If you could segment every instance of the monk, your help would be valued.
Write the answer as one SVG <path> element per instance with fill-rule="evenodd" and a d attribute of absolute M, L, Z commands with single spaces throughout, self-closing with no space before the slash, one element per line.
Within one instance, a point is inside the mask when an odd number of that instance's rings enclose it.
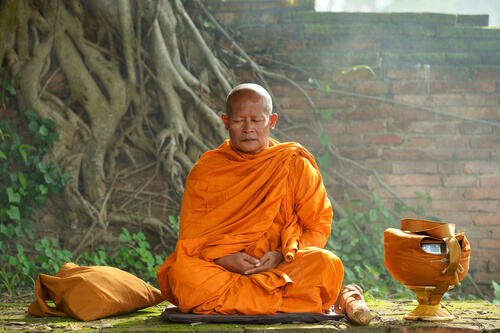
<path fill-rule="evenodd" d="M 187 178 L 181 211 L 179 237 L 175 250 L 157 271 L 159 286 L 166 299 L 179 307 L 181 311 L 206 314 L 256 315 L 301 312 L 324 313 L 332 307 L 341 289 L 343 277 L 343 265 L 337 256 L 323 248 L 330 234 L 332 211 L 318 168 L 312 155 L 298 143 L 279 143 L 268 136 L 276 124 L 279 115 L 272 113 L 272 99 L 265 89 L 255 84 L 241 84 L 234 88 L 227 97 L 226 113 L 221 116 L 230 138 L 217 149 L 203 154 Z"/>

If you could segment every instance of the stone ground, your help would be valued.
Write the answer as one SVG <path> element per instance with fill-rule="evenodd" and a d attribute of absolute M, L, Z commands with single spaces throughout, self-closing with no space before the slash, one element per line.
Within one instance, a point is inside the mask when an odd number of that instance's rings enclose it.
<path fill-rule="evenodd" d="M 137 311 L 131 314 L 107 318 L 91 322 L 83 322 L 67 317 L 36 318 L 27 313 L 27 308 L 34 298 L 32 294 L 26 294 L 16 298 L 0 298 L 0 332 L 69 332 L 73 331 L 90 332 L 189 332 L 218 333 L 222 332 L 255 333 L 259 332 L 274 333 L 306 333 L 329 332 L 344 330 L 358 333 L 379 332 L 396 333 L 419 332 L 434 332 L 438 333 L 453 332 L 500 332 L 500 307 L 484 301 L 445 301 L 444 303 L 458 318 L 453 321 L 439 323 L 408 321 L 403 319 L 403 315 L 413 309 L 416 305 L 416 300 L 401 301 L 391 300 L 366 302 L 375 318 L 369 325 L 364 327 L 354 326 L 349 321 L 333 322 L 326 322 L 318 324 L 305 324 L 301 323 L 272 325 L 199 324 L 180 324 L 165 321 L 161 316 L 161 312 L 167 303 Z"/>

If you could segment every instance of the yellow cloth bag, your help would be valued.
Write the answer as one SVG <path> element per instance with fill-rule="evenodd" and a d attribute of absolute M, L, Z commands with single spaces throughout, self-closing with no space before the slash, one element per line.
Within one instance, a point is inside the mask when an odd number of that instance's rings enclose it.
<path fill-rule="evenodd" d="M 133 275 L 117 268 L 105 266 L 95 266 L 81 267 L 72 263 L 65 263 L 54 276 L 39 274 L 35 286 L 36 300 L 28 307 L 28 313 L 39 317 L 58 316 L 70 316 L 83 321 L 90 321 L 109 316 L 129 313 L 139 309 L 155 305 L 165 300 L 160 291 Z M 56 307 L 51 307 L 44 301 L 52 300 Z"/>

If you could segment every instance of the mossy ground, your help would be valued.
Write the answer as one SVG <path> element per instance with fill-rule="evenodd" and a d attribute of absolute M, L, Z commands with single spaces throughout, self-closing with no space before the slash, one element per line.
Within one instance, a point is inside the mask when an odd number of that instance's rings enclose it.
<path fill-rule="evenodd" d="M 484 301 L 445 301 L 446 306 L 458 317 L 455 321 L 438 323 L 409 321 L 403 319 L 403 315 L 412 310 L 416 305 L 416 301 L 375 301 L 367 302 L 369 308 L 375 316 L 374 320 L 366 327 L 357 327 L 346 321 L 314 324 L 253 325 L 221 324 L 183 324 L 168 322 L 161 317 L 161 312 L 167 303 L 137 311 L 131 314 L 112 317 L 90 322 L 82 322 L 69 317 L 60 317 L 38 318 L 27 314 L 27 308 L 35 296 L 28 294 L 20 298 L 14 299 L 3 298 L 0 304 L 0 332 L 68 332 L 72 331 L 89 332 L 202 332 L 206 333 L 227 332 L 271 332 L 275 333 L 290 332 L 306 332 L 311 333 L 344 330 L 359 332 L 436 332 L 500 332 L 500 307 Z"/>

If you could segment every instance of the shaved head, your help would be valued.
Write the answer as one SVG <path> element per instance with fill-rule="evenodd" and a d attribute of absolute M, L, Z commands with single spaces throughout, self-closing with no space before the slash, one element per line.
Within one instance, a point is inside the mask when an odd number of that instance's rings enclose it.
<path fill-rule="evenodd" d="M 226 108 L 226 116 L 230 117 L 232 109 L 232 102 L 237 100 L 246 99 L 254 99 L 259 98 L 261 101 L 263 110 L 269 114 L 272 114 L 273 105 L 272 104 L 272 99 L 269 93 L 261 86 L 257 84 L 251 83 L 245 83 L 237 86 L 231 90 L 227 97 Z"/>

